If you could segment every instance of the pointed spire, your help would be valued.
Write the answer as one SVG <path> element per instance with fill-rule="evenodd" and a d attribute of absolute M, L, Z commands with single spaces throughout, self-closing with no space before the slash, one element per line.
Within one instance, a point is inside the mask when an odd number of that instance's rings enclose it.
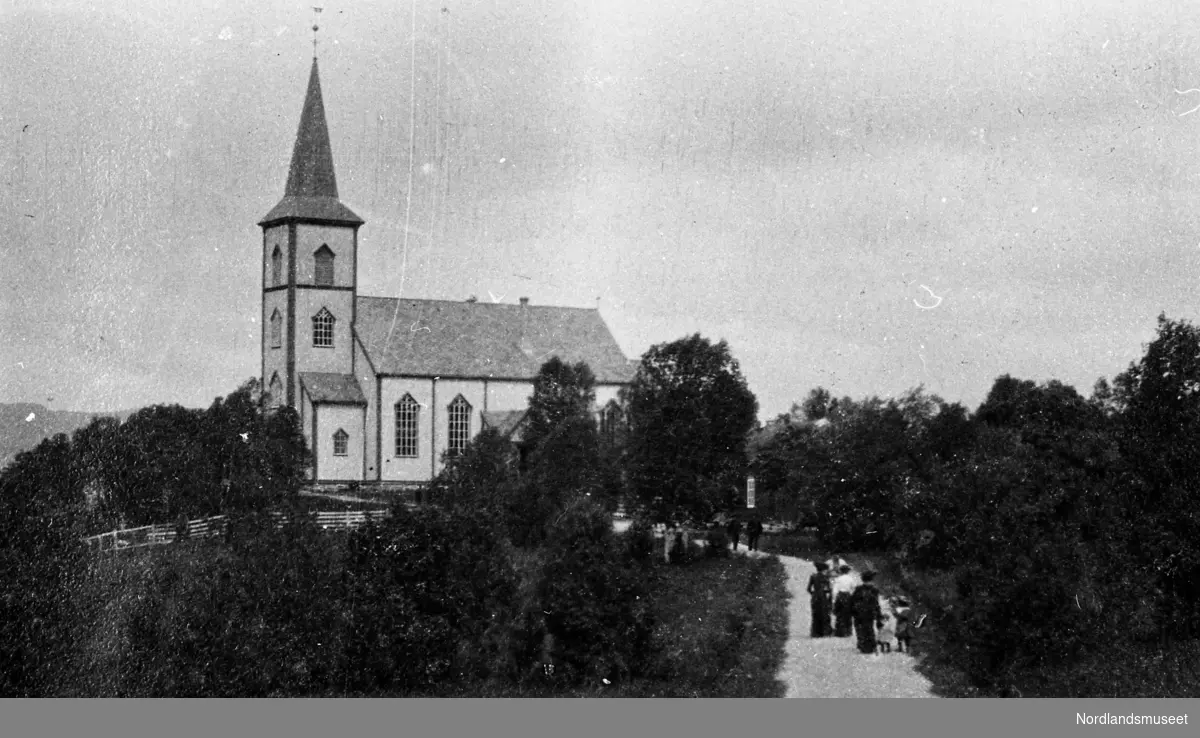
<path fill-rule="evenodd" d="M 288 218 L 298 218 L 356 224 L 362 224 L 362 220 L 339 201 L 331 147 L 322 97 L 317 60 L 314 56 L 306 96 L 294 146 L 284 198 L 259 224 L 263 225 Z"/>
<path fill-rule="evenodd" d="M 331 149 L 318 72 L 318 62 L 314 56 L 305 101 L 293 153 L 285 195 L 292 196 L 338 197 Z"/>

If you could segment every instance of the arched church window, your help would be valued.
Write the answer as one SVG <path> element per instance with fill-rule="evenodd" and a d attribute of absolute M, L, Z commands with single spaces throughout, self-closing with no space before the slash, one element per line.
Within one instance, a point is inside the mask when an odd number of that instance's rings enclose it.
<path fill-rule="evenodd" d="M 333 435 L 333 452 L 335 456 L 348 456 L 348 442 L 349 436 L 343 429 L 339 428 Z"/>
<path fill-rule="evenodd" d="M 277 286 L 281 285 L 283 280 L 282 265 L 282 253 L 278 245 L 275 245 L 271 258 L 272 282 L 272 286 Z"/>
<path fill-rule="evenodd" d="M 268 387 L 269 396 L 267 405 L 271 407 L 279 407 L 283 401 L 283 386 L 277 371 L 273 375 Z"/>
<path fill-rule="evenodd" d="M 334 283 L 334 254 L 327 244 L 323 244 L 314 254 L 315 270 L 315 284 L 319 286 L 332 286 Z"/>
<path fill-rule="evenodd" d="M 408 394 L 403 397 L 395 406 L 395 456 L 400 457 L 414 458 L 418 456 L 418 422 L 420 405 Z"/>
<path fill-rule="evenodd" d="M 335 318 L 324 306 L 312 319 L 313 329 L 313 347 L 333 347 L 334 328 Z"/>
<path fill-rule="evenodd" d="M 614 401 L 610 401 L 605 407 L 601 414 L 600 422 L 601 438 L 609 444 L 614 443 L 618 435 L 623 413 L 619 405 Z"/>
<path fill-rule="evenodd" d="M 282 317 L 277 308 L 271 315 L 270 322 L 271 348 L 280 348 L 282 343 Z"/>
<path fill-rule="evenodd" d="M 452 455 L 460 455 L 466 447 L 470 439 L 470 426 L 471 406 L 462 395 L 458 395 L 450 404 L 448 408 L 448 452 Z"/>

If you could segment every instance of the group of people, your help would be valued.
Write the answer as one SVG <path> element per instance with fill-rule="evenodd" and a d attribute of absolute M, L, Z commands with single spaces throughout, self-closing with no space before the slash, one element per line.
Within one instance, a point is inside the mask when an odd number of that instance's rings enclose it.
<path fill-rule="evenodd" d="M 815 638 L 828 636 L 849 637 L 852 633 L 856 636 L 858 648 L 862 653 L 889 652 L 894 641 L 898 651 L 903 652 L 911 640 L 910 608 L 906 598 L 898 597 L 890 600 L 883 597 L 874 582 L 876 572 L 868 570 L 859 574 L 845 561 L 838 559 L 815 564 L 817 571 L 810 578 L 807 589 L 811 597 L 812 619 L 811 636 Z"/>
<path fill-rule="evenodd" d="M 763 523 L 755 517 L 746 524 L 747 543 L 749 550 L 754 551 L 758 550 L 758 545 L 759 539 L 763 531 Z M 739 540 L 742 530 L 742 523 L 736 516 L 729 521 L 727 528 L 727 532 L 732 542 L 732 550 L 736 551 L 738 546 Z"/>

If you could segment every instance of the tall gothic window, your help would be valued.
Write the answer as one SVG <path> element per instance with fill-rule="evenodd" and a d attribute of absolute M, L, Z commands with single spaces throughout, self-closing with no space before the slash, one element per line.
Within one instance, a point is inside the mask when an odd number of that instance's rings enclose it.
<path fill-rule="evenodd" d="M 470 427 L 471 405 L 459 394 L 449 406 L 448 411 L 448 452 L 452 455 L 457 455 L 462 453 L 470 439 Z"/>
<path fill-rule="evenodd" d="M 282 253 L 278 245 L 275 245 L 271 258 L 272 282 L 272 286 L 278 286 L 282 284 Z"/>
<path fill-rule="evenodd" d="M 324 307 L 312 318 L 313 330 L 313 347 L 333 347 L 334 329 L 335 317 Z"/>
<path fill-rule="evenodd" d="M 395 456 L 400 457 L 418 457 L 418 428 L 419 404 L 407 393 L 395 406 Z"/>
<path fill-rule="evenodd" d="M 609 444 L 614 443 L 617 437 L 622 417 L 622 411 L 618 404 L 614 401 L 610 401 L 604 408 L 601 413 L 600 420 L 600 434 L 603 441 Z"/>
<path fill-rule="evenodd" d="M 269 405 L 272 407 L 278 407 L 283 404 L 284 399 L 283 394 L 283 385 L 277 372 L 275 372 L 269 384 Z"/>
<path fill-rule="evenodd" d="M 271 348 L 280 348 L 282 344 L 282 317 L 277 308 L 271 315 L 270 322 Z"/>
<path fill-rule="evenodd" d="M 339 428 L 333 435 L 333 454 L 336 456 L 348 456 L 348 434 L 343 429 Z"/>
<path fill-rule="evenodd" d="M 315 284 L 319 286 L 332 286 L 334 283 L 334 253 L 325 243 L 314 253 L 315 271 Z"/>

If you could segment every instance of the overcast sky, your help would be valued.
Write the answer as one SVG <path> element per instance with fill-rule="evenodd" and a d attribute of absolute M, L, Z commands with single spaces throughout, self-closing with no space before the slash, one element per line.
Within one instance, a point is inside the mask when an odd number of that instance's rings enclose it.
<path fill-rule="evenodd" d="M 1200 2 L 1111 0 L 505 0 L 501 2 L 328 0 L 320 17 L 320 68 L 341 199 L 367 221 L 360 233 L 359 294 L 554 304 L 599 308 L 628 356 L 695 331 L 729 342 L 767 418 L 783 412 L 818 384 L 841 396 L 896 395 L 915 385 L 975 408 L 998 375 L 1069 382 L 1084 393 L 1139 358 L 1160 313 L 1195 321 L 1200 270 L 1200 111 L 1200 92 L 1180 93 L 1200 86 Z M 293 1 L 213 2 L 7 0 L 0 8 L 0 146 L 4 269 L 0 271 L 0 401 L 43 402 L 57 409 L 120 410 L 164 401 L 203 407 L 259 370 L 260 231 L 255 224 L 281 198 L 312 55 L 312 5 Z"/>

